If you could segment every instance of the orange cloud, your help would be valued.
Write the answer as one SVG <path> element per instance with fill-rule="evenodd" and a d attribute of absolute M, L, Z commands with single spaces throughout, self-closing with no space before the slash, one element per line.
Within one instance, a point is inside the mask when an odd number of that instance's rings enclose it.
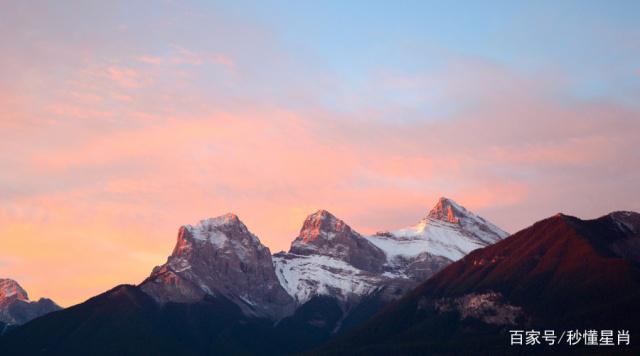
<path fill-rule="evenodd" d="M 160 64 L 164 61 L 163 60 L 161 57 L 146 55 L 145 56 L 141 56 L 137 58 L 140 62 L 148 64 L 156 64 L 154 65 Z"/>
<path fill-rule="evenodd" d="M 215 63 L 223 66 L 232 71 L 236 71 L 236 65 L 234 61 L 229 57 L 225 55 L 220 53 L 217 53 L 210 56 L 211 60 Z"/>
<path fill-rule="evenodd" d="M 114 66 L 109 66 L 106 70 L 105 74 L 107 78 L 115 82 L 119 85 L 125 88 L 138 88 L 142 86 L 144 81 L 138 72 L 131 68 Z"/>

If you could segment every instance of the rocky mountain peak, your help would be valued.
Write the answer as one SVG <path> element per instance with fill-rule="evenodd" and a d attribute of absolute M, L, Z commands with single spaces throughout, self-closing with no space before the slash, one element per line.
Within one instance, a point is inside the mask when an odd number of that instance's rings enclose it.
<path fill-rule="evenodd" d="M 15 280 L 9 279 L 0 279 L 0 304 L 4 301 L 11 300 L 15 300 L 30 301 L 27 293 Z"/>
<path fill-rule="evenodd" d="M 351 228 L 343 221 L 337 218 L 332 214 L 325 210 L 318 210 L 318 211 L 310 215 L 306 218 L 300 231 L 300 236 L 304 243 L 310 243 L 319 238 L 326 238 L 331 239 L 338 234 L 345 234 L 347 235 L 352 234 Z"/>
<path fill-rule="evenodd" d="M 323 209 L 320 209 L 315 212 L 314 213 L 309 215 L 305 220 L 305 222 L 321 221 L 328 220 L 326 219 L 333 221 L 338 220 L 333 214 L 328 211 Z"/>
<path fill-rule="evenodd" d="M 460 229 L 466 235 L 476 238 L 484 244 L 491 244 L 509 235 L 508 233 L 488 221 L 482 217 L 466 209 L 466 208 L 452 200 L 444 197 L 441 197 L 435 206 L 421 222 L 418 226 L 423 226 L 431 224 L 431 222 L 449 224 L 456 226 L 456 229 Z"/>
<path fill-rule="evenodd" d="M 444 197 L 441 197 L 436 204 L 429 213 L 427 217 L 432 219 L 445 221 L 451 223 L 458 224 L 461 218 L 469 216 L 470 214 L 472 215 L 469 211 L 452 200 Z"/>
<path fill-rule="evenodd" d="M 235 214 L 226 214 L 218 217 L 206 219 L 195 225 L 186 225 L 180 228 L 175 248 L 165 264 L 154 268 L 150 276 L 141 285 L 142 290 L 161 303 L 170 302 L 197 302 L 203 300 L 206 296 L 223 297 L 237 304 L 246 315 L 274 318 L 288 314 L 293 306 L 293 300 L 280 285 L 274 271 L 272 259 L 269 249 L 260 242 L 257 236 L 250 232 Z"/>
<path fill-rule="evenodd" d="M 9 325 L 20 325 L 40 316 L 60 309 L 52 300 L 45 298 L 41 298 L 37 301 L 30 301 L 27 293 L 15 280 L 9 279 L 4 279 L 0 278 L 0 325 L 3 323 Z M 0 326 L 0 334 L 2 334 L 2 329 Z"/>
<path fill-rule="evenodd" d="M 201 220 L 198 226 L 202 228 L 210 228 L 208 229 L 224 226 L 237 226 L 246 229 L 246 227 L 239 218 L 236 214 L 230 213 L 225 214 L 217 217 L 209 218 Z"/>
<path fill-rule="evenodd" d="M 226 233 L 230 235 L 235 235 L 229 237 L 248 235 L 255 237 L 254 235 L 250 233 L 244 223 L 239 219 L 237 215 L 228 212 L 227 214 L 216 217 L 204 219 L 195 225 L 185 225 L 184 228 L 191 233 L 192 237 L 198 240 L 208 240 L 212 242 L 215 242 L 216 233 Z"/>
<path fill-rule="evenodd" d="M 344 261 L 364 270 L 379 270 L 385 258 L 384 252 L 363 237 L 343 221 L 325 210 L 319 210 L 306 218 L 298 236 L 293 241 L 289 252 L 298 255 L 321 255 Z"/>
<path fill-rule="evenodd" d="M 237 215 L 228 212 L 227 214 L 212 218 L 204 219 L 195 225 L 185 225 L 180 228 L 176 245 L 172 255 L 179 255 L 182 253 L 188 253 L 195 246 L 213 245 L 217 248 L 224 248 L 231 252 L 239 253 L 244 256 L 244 251 L 248 248 L 262 250 L 268 250 L 259 240 L 255 235 L 251 233 Z"/>

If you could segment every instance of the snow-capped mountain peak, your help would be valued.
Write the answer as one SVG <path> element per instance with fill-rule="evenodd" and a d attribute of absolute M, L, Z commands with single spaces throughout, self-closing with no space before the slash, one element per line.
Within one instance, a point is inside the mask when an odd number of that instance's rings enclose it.
<path fill-rule="evenodd" d="M 6 278 L 0 278 L 0 325 L 3 323 L 11 325 L 19 325 L 45 314 L 60 309 L 52 300 L 45 298 L 41 298 L 36 301 L 30 301 L 27 292 L 14 280 Z M 0 336 L 2 333 L 2 327 L 0 327 Z"/>
<path fill-rule="evenodd" d="M 415 225 L 390 232 L 380 233 L 370 237 L 369 240 L 384 251 L 392 264 L 397 260 L 404 260 L 408 258 L 413 258 L 425 252 L 433 256 L 440 256 L 453 261 L 458 259 L 475 249 L 492 244 L 507 236 L 506 232 L 452 200 L 442 196 L 428 215 Z"/>
<path fill-rule="evenodd" d="M 225 214 L 217 217 L 209 218 L 201 220 L 197 226 L 202 227 L 206 227 L 211 228 L 218 227 L 226 225 L 237 225 L 242 227 L 246 229 L 246 227 L 240 220 L 236 214 L 230 213 Z"/>
<path fill-rule="evenodd" d="M 429 222 L 440 221 L 454 225 L 458 225 L 465 234 L 474 238 L 485 244 L 492 244 L 503 238 L 507 237 L 509 234 L 495 225 L 491 223 L 482 217 L 466 209 L 466 208 L 452 200 L 444 197 L 441 197 L 425 219 L 422 220 L 419 225 L 428 225 Z"/>
<path fill-rule="evenodd" d="M 6 278 L 8 279 L 0 279 L 0 303 L 10 299 L 15 300 L 30 301 L 27 292 L 14 280 Z"/>
<path fill-rule="evenodd" d="M 375 288 L 381 277 L 386 259 L 384 252 L 378 248 L 344 222 L 325 210 L 319 210 L 306 218 L 298 236 L 294 239 L 288 253 L 281 253 L 274 255 L 274 266 L 280 283 L 295 300 L 301 305 L 314 295 L 332 295 L 344 300 L 363 295 Z"/>
<path fill-rule="evenodd" d="M 250 232 L 235 214 L 226 214 L 221 216 L 202 220 L 197 225 L 186 225 L 180 228 L 175 248 L 165 264 L 154 268 L 150 276 L 141 285 L 142 290 L 161 303 L 170 302 L 197 302 L 208 296 L 223 297 L 237 304 L 246 315 L 275 318 L 288 314 L 293 306 L 293 301 L 279 283 L 274 271 L 272 259 L 269 249 L 260 242 L 257 236 Z"/>
<path fill-rule="evenodd" d="M 228 212 L 227 214 L 212 218 L 204 219 L 195 225 L 186 225 L 181 228 L 179 235 L 179 242 L 176 248 L 185 244 L 180 244 L 180 240 L 191 238 L 200 242 L 207 242 L 219 247 L 228 244 L 237 245 L 241 250 L 243 246 L 252 245 L 260 249 L 265 248 L 254 234 L 251 233 L 237 215 Z"/>

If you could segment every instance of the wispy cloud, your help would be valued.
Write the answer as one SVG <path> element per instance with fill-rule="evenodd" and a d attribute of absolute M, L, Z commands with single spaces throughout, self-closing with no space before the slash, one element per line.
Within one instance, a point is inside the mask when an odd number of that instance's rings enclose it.
<path fill-rule="evenodd" d="M 155 64 L 155 65 L 163 63 L 163 59 L 162 58 L 157 56 L 145 55 L 146 56 L 141 56 L 137 58 L 140 62 L 148 64 Z"/>
<path fill-rule="evenodd" d="M 131 68 L 114 66 L 110 66 L 106 69 L 105 74 L 107 78 L 115 82 L 119 85 L 126 88 L 140 88 L 143 84 L 143 79 L 137 71 Z"/>
<path fill-rule="evenodd" d="M 236 71 L 236 65 L 234 61 L 228 56 L 220 53 L 216 53 L 212 55 L 211 54 L 210 58 L 213 62 L 214 63 L 221 65 L 232 71 Z"/>

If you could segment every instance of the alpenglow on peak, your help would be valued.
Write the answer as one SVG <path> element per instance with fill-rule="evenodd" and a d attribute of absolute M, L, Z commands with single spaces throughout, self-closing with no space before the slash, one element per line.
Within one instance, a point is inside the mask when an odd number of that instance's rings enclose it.
<path fill-rule="evenodd" d="M 9 278 L 0 279 L 0 301 L 7 300 L 5 299 L 11 298 L 19 300 L 28 301 L 29 299 L 27 292 L 15 281 Z"/>
<path fill-rule="evenodd" d="M 440 220 L 445 221 L 452 223 L 459 223 L 459 218 L 467 216 L 475 215 L 454 201 L 445 197 L 441 197 L 436 204 L 432 209 L 427 216 L 428 218 Z"/>

